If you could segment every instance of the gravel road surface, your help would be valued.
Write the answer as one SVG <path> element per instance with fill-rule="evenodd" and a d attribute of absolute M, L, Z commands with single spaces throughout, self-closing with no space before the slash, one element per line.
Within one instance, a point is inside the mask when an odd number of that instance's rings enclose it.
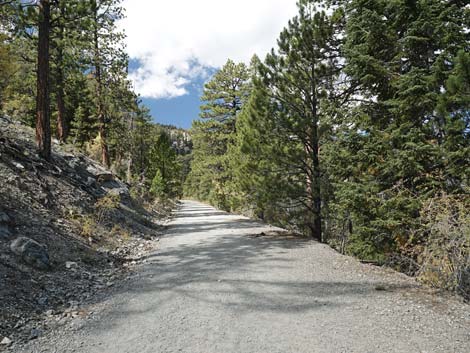
<path fill-rule="evenodd" d="M 276 229 L 242 217 L 225 213 L 203 204 L 185 200 L 172 221 L 165 237 L 160 240 L 160 250 L 148 256 L 147 263 L 132 279 L 105 302 L 100 304 L 96 318 L 77 323 L 32 341 L 21 352 L 153 353 L 295 353 L 346 352 L 350 353 L 417 352 L 470 353 L 470 307 L 455 298 L 434 294 L 429 290 L 418 286 L 414 280 L 390 270 L 362 264 L 352 258 L 340 255 L 325 245 L 308 240 L 275 236 L 253 236 L 262 233 L 269 234 Z"/>

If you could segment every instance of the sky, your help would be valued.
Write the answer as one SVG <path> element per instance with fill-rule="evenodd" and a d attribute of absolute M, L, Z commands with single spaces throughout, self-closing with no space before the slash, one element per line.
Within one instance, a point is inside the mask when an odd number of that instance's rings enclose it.
<path fill-rule="evenodd" d="M 156 122 L 189 128 L 193 119 L 197 120 L 203 86 L 211 77 L 229 58 L 235 61 L 248 63 L 255 53 L 262 58 L 275 46 L 280 32 L 287 24 L 288 20 L 296 15 L 296 0 L 170 0 L 124 0 L 123 5 L 126 11 L 126 18 L 119 24 L 127 36 L 126 40 L 127 50 L 130 57 L 130 76 L 136 92 L 141 95 L 144 104 L 149 107 Z"/>

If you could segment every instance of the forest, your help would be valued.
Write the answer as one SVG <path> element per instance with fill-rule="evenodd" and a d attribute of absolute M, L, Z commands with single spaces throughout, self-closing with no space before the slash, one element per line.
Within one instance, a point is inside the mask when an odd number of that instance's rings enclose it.
<path fill-rule="evenodd" d="M 465 0 L 335 0 L 298 0 L 298 15 L 291 19 L 279 36 L 276 46 L 264 59 L 254 55 L 249 64 L 229 61 L 205 84 L 199 118 L 188 132 L 155 124 L 150 113 L 133 90 L 128 74 L 129 60 L 117 23 L 124 15 L 120 0 L 66 0 L 12 1 L 0 0 L 0 115 L 35 127 L 39 154 L 49 160 L 53 143 L 69 144 L 93 157 L 129 183 L 135 194 L 148 199 L 187 197 L 207 202 L 224 210 L 239 213 L 290 229 L 367 262 L 389 265 L 437 287 L 468 293 L 470 286 L 470 71 L 470 7 Z"/>
<path fill-rule="evenodd" d="M 280 35 L 275 48 L 264 59 L 254 56 L 249 65 L 228 61 L 205 86 L 200 121 L 194 122 L 191 132 L 194 148 L 190 173 L 185 183 L 185 193 L 223 209 L 241 213 L 288 228 L 330 245 L 342 253 L 356 256 L 366 262 L 389 265 L 436 287 L 452 289 L 468 295 L 470 286 L 470 56 L 470 6 L 464 1 L 390 1 L 382 0 L 316 1 L 300 0 L 297 13 Z"/>
<path fill-rule="evenodd" d="M 5 117 L 35 127 L 39 153 L 46 159 L 50 159 L 52 142 L 71 145 L 93 157 L 133 186 L 134 194 L 144 199 L 178 197 L 181 193 L 182 179 L 180 161 L 190 150 L 190 139 L 183 130 L 154 123 L 148 109 L 142 104 L 139 96 L 134 92 L 128 76 L 129 59 L 125 49 L 123 32 L 119 30 L 117 23 L 124 15 L 120 0 L 48 0 L 42 1 L 0 1 L 0 112 Z"/>

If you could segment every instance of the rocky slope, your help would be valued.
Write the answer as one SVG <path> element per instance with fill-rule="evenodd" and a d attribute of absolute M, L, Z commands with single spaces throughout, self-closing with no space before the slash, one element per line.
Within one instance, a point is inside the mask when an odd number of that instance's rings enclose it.
<path fill-rule="evenodd" d="M 126 276 L 127 269 L 137 262 L 146 250 L 155 246 L 161 226 L 152 214 L 136 203 L 130 195 L 128 186 L 119 180 L 111 173 L 84 155 L 76 152 L 69 146 L 54 145 L 52 161 L 47 162 L 37 157 L 32 129 L 0 117 L 0 271 L 0 351 L 11 343 L 35 338 L 51 327 L 65 322 L 75 317 L 91 315 L 80 310 L 84 302 L 96 301 Z"/>

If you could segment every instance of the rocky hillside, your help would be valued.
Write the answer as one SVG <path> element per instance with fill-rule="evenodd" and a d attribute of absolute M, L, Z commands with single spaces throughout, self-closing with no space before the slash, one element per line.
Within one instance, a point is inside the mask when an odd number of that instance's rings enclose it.
<path fill-rule="evenodd" d="M 66 322 L 74 317 L 88 314 L 79 309 L 84 302 L 95 300 L 108 291 L 125 275 L 126 269 L 136 262 L 146 249 L 153 248 L 160 227 L 154 216 L 132 199 L 128 186 L 98 164 L 67 146 L 54 145 L 52 161 L 48 162 L 37 157 L 32 129 L 0 117 L 0 178 L 2 182 L 0 193 L 0 340 L 0 350 L 15 341 L 33 339 L 52 326 Z"/>
<path fill-rule="evenodd" d="M 160 127 L 167 133 L 170 138 L 172 145 L 173 149 L 177 152 L 178 155 L 186 155 L 192 152 L 193 146 L 192 140 L 190 135 L 188 131 L 184 129 L 176 127 L 172 125 L 166 125 L 157 123 L 156 125 Z"/>

